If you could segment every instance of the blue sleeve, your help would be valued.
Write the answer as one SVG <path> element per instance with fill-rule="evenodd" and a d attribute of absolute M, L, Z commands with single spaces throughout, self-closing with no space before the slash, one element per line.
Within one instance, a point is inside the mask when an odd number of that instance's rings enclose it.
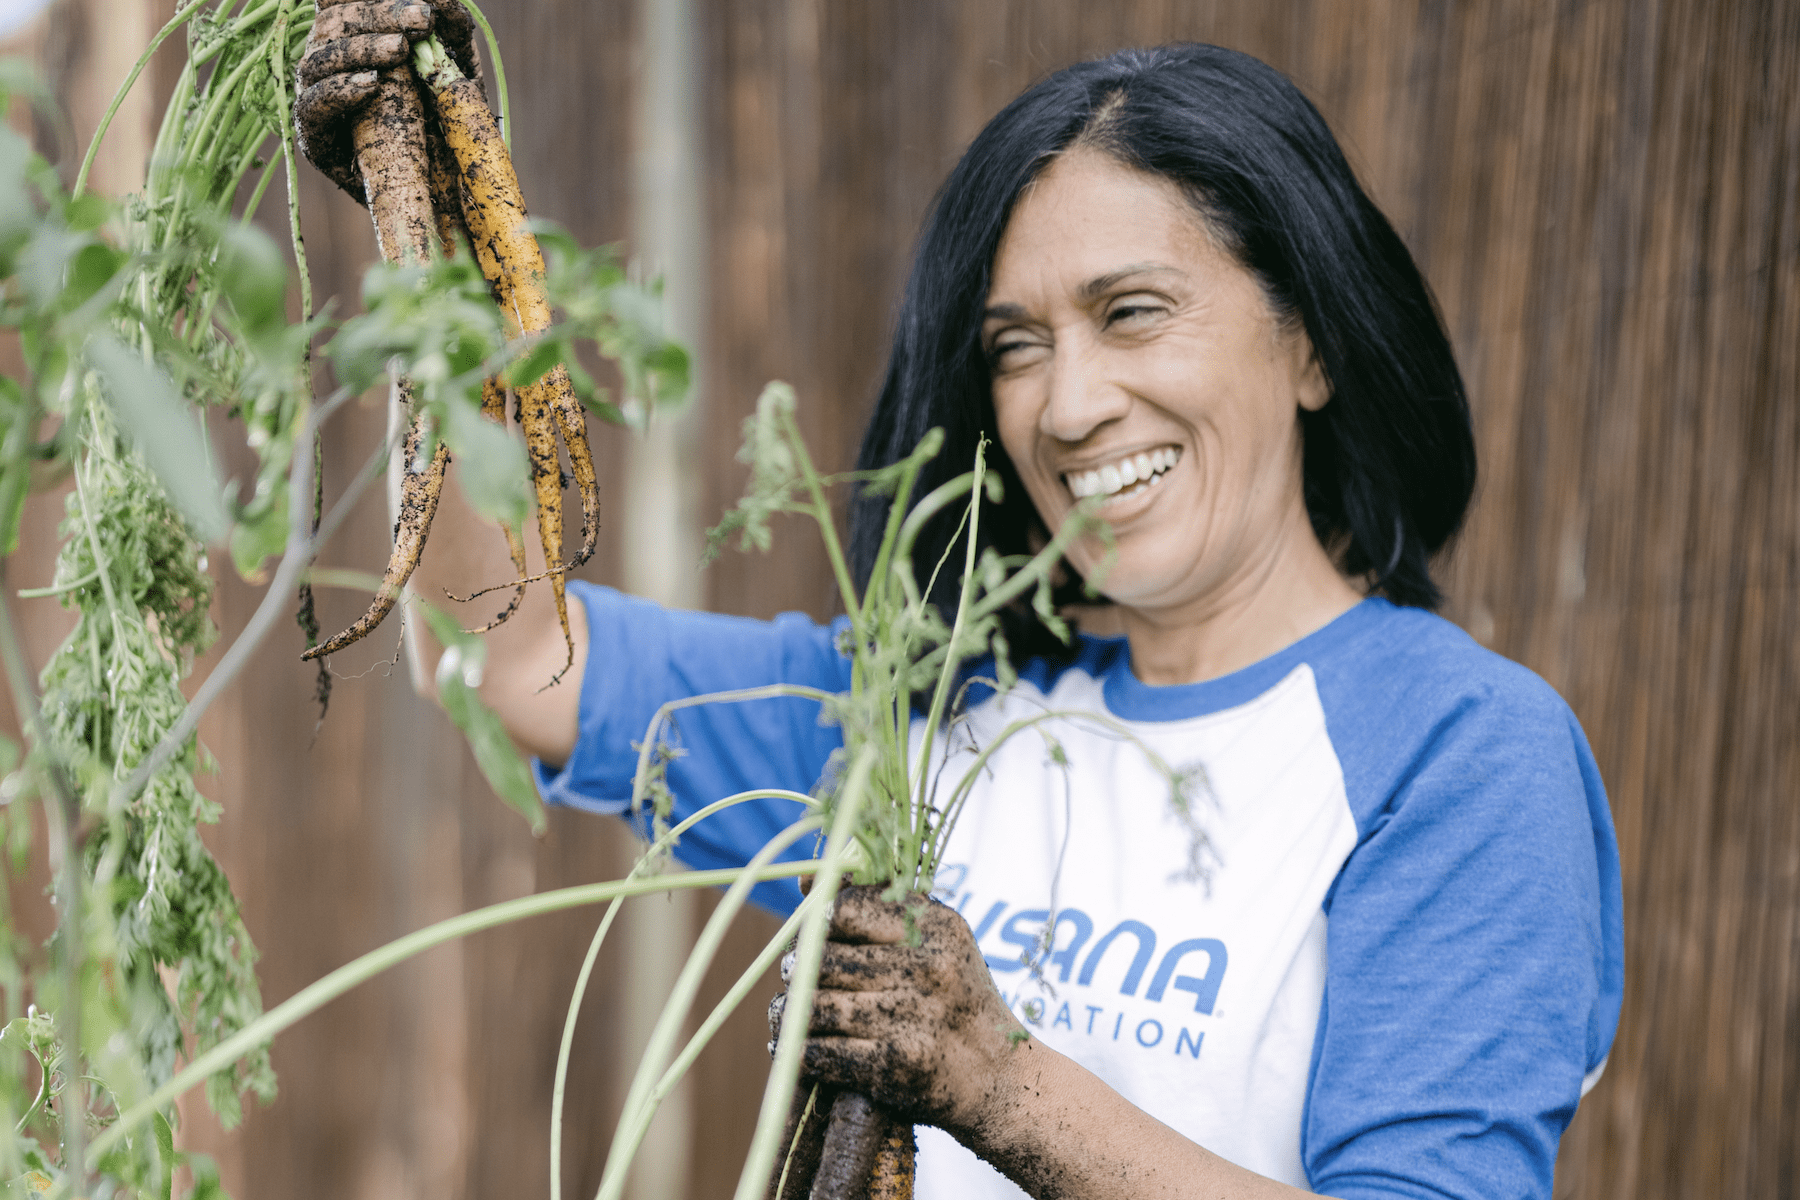
<path fill-rule="evenodd" d="M 1574 716 L 1541 679 L 1472 647 L 1478 678 L 1364 679 L 1353 696 L 1340 686 L 1332 741 L 1369 747 L 1341 757 L 1360 839 L 1326 898 L 1328 967 L 1300 1148 L 1314 1190 L 1344 1200 L 1550 1198 L 1557 1145 L 1582 1093 L 1603 1067 L 1617 1023 L 1623 984 L 1622 904 L 1616 843 L 1597 769 Z"/>
<path fill-rule="evenodd" d="M 678 612 L 595 585 L 571 581 L 568 590 L 585 608 L 590 639 L 579 704 L 579 735 L 573 755 L 559 770 L 533 763 L 545 802 L 609 814 L 628 810 L 640 744 L 656 709 L 670 700 L 777 683 L 801 684 L 833 693 L 849 690 L 849 663 L 836 649 L 836 627 L 820 627 L 801 614 L 786 614 L 770 622 L 714 614 Z M 678 711 L 666 740 L 681 753 L 668 765 L 667 780 L 675 799 L 675 821 L 737 791 L 773 787 L 809 793 L 842 738 L 839 728 L 821 724 L 819 703 L 802 698 L 772 698 L 744 702 L 707 704 Z M 675 854 L 692 868 L 707 869 L 742 865 L 770 838 L 802 815 L 798 801 L 751 801 L 710 817 L 683 836 Z M 792 911 L 801 897 L 794 881 L 760 884 L 752 898 L 778 914 Z M 803 838 L 783 858 L 809 858 L 813 843 Z"/>

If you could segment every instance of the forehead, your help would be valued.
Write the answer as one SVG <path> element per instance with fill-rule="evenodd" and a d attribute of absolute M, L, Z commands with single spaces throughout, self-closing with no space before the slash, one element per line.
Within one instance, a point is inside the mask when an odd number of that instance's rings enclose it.
<path fill-rule="evenodd" d="M 1010 294 L 1044 288 L 1077 288 L 1084 282 L 1139 264 L 1158 264 L 1187 269 L 1213 269 L 1232 264 L 1217 245 L 1187 194 L 1171 180 L 1127 166 L 1100 151 L 1083 147 L 1058 156 L 1019 197 L 997 249 L 990 295 L 996 300 L 1016 299 Z"/>

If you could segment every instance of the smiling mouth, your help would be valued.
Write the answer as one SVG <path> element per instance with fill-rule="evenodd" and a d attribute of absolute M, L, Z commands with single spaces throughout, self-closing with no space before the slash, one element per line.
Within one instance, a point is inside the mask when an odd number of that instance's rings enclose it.
<path fill-rule="evenodd" d="M 1077 500 L 1099 495 L 1110 500 L 1138 494 L 1159 483 L 1165 473 L 1179 461 L 1180 449 L 1171 446 L 1124 457 L 1095 469 L 1066 473 L 1062 479 Z"/>

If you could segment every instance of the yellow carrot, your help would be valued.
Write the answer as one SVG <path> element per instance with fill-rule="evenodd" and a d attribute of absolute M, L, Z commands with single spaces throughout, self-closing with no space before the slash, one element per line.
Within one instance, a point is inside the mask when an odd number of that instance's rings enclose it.
<path fill-rule="evenodd" d="M 449 56 L 430 38 L 416 47 L 415 66 L 433 96 L 443 137 L 456 157 L 461 173 L 464 220 L 485 272 L 496 283 L 501 306 L 514 332 L 525 337 L 550 327 L 552 316 L 545 284 L 543 255 L 530 229 L 515 170 L 480 87 L 463 76 Z M 567 621 L 563 571 L 590 558 L 598 536 L 598 486 L 582 412 L 566 370 L 559 366 L 537 382 L 519 387 L 520 413 L 537 494 L 540 535 L 572 665 L 573 643 Z M 561 473 L 555 438 L 560 428 L 583 503 L 583 548 L 571 562 L 562 562 Z"/>

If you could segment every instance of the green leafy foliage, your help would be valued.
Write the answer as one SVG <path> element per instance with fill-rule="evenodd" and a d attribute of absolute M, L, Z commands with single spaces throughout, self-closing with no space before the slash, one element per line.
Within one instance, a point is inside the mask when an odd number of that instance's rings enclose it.
<path fill-rule="evenodd" d="M 528 767 L 517 752 L 497 716 L 477 696 L 485 663 L 486 646 L 479 636 L 464 632 L 453 618 L 421 600 L 414 604 L 424 614 L 433 632 L 445 648 L 437 666 L 436 679 L 439 703 L 466 737 L 484 776 L 497 794 L 529 822 L 534 834 L 542 836 L 547 826 L 544 809 Z"/>
<path fill-rule="evenodd" d="M 643 423 L 653 408 L 674 406 L 685 399 L 692 379 L 688 352 L 663 331 L 660 281 L 644 285 L 629 278 L 612 247 L 583 249 L 567 233 L 551 223 L 539 221 L 532 224 L 546 258 L 546 283 L 551 303 L 564 313 L 564 321 L 539 342 L 540 354 L 525 360 L 521 373 L 544 367 L 527 378 L 538 378 L 554 364 L 547 348 L 555 344 L 584 403 L 596 414 L 615 423 Z M 601 356 L 615 362 L 624 381 L 624 405 L 616 407 L 580 364 L 572 349 L 579 339 L 592 340 Z"/>
<path fill-rule="evenodd" d="M 86 348 L 87 357 L 104 381 L 112 411 L 202 542 L 216 541 L 226 532 L 227 519 L 219 480 L 199 424 L 165 375 L 107 335 L 97 333 Z"/>
<path fill-rule="evenodd" d="M 0 325 L 16 330 L 25 370 L 0 382 L 0 554 L 13 552 L 27 494 L 72 475 L 53 581 L 26 594 L 55 596 L 77 620 L 39 679 L 44 733 L 26 754 L 0 743 L 0 856 L 19 870 L 34 836 L 22 800 L 42 799 L 77 871 L 80 921 L 64 920 L 50 958 L 70 971 L 30 974 L 0 892 L 0 1070 L 0 1152 L 0 1178 L 50 1188 L 73 1183 L 61 1113 L 72 1104 L 96 1130 L 170 1079 L 176 1062 L 223 1046 L 260 1018 L 256 955 L 227 880 L 197 832 L 221 815 L 194 785 L 203 761 L 182 683 L 215 635 L 209 616 L 216 559 L 255 583 L 312 528 L 290 497 L 311 491 L 292 478 L 297 448 L 315 413 L 311 346 L 322 332 L 341 398 L 403 375 L 410 403 L 459 462 L 458 478 L 478 511 L 517 527 L 528 517 L 532 492 L 521 438 L 481 414 L 483 380 L 536 378 L 563 362 L 591 409 L 615 421 L 680 399 L 689 384 L 687 353 L 662 333 L 658 287 L 629 280 L 611 249 L 585 250 L 550 230 L 548 287 L 565 320 L 533 340 L 511 342 L 469 253 L 418 269 L 374 265 L 363 282 L 363 312 L 339 324 L 313 311 L 293 191 L 292 77 L 314 10 L 305 0 L 205 0 L 185 6 L 160 38 L 185 30 L 187 46 L 141 192 L 116 202 L 83 191 L 90 155 L 72 196 L 22 138 L 0 122 Z M 496 792 L 541 832 L 544 815 L 530 773 L 478 692 L 484 643 L 428 608 L 445 653 L 439 695 Z M 170 1195 L 176 1166 L 190 1169 L 195 1197 L 223 1196 L 211 1165 L 176 1152 L 166 1115 L 114 1137 L 83 1165 L 107 1194 Z M 245 1092 L 269 1099 L 275 1090 L 266 1048 L 240 1038 L 207 1081 L 208 1102 L 227 1126 L 238 1120 Z M 249 223 L 278 170 L 287 171 L 292 256 Z M 222 479 L 212 440 L 238 429 L 257 460 L 250 478 Z M 577 359 L 616 361 L 626 397 L 617 408 Z M 0 62 L 0 90 L 42 92 L 17 65 Z M 29 994 L 43 1009 L 17 1011 Z"/>

